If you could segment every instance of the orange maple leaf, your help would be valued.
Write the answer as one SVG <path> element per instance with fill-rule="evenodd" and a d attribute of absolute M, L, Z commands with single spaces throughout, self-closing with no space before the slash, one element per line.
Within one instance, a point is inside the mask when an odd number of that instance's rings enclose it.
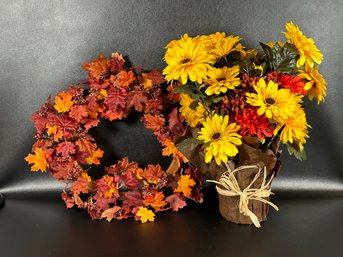
<path fill-rule="evenodd" d="M 181 152 L 179 150 L 175 145 L 170 139 L 167 139 L 162 143 L 165 148 L 163 148 L 162 153 L 162 155 L 166 156 L 170 156 L 171 155 L 175 158 L 182 162 L 186 163 L 189 161 L 185 155 Z"/>
<path fill-rule="evenodd" d="M 70 110 L 70 109 L 74 103 L 73 99 L 72 101 L 73 96 L 70 93 L 62 91 L 55 97 L 55 103 L 54 108 L 60 113 L 66 112 Z"/>
<path fill-rule="evenodd" d="M 178 192 L 179 192 L 183 193 L 186 197 L 190 197 L 192 189 L 190 188 L 196 184 L 194 180 L 191 177 L 190 179 L 190 175 L 181 175 L 180 179 L 178 181 L 178 187 L 173 191 Z"/>
<path fill-rule="evenodd" d="M 136 215 L 142 223 L 146 223 L 148 221 L 153 222 L 155 219 L 155 214 L 150 210 L 144 207 L 140 207 L 136 214 Z"/>
<path fill-rule="evenodd" d="M 159 164 L 155 165 L 149 165 L 143 170 L 142 174 L 141 174 L 144 179 L 149 183 L 157 184 L 161 177 L 163 176 L 164 172 Z"/>
<path fill-rule="evenodd" d="M 88 76 L 90 77 L 88 78 L 93 78 L 100 79 L 101 76 L 107 72 L 110 68 L 109 62 L 104 55 L 101 55 L 89 63 L 83 64 L 83 66 L 82 67 L 89 72 Z"/>
<path fill-rule="evenodd" d="M 146 206 L 150 206 L 156 210 L 157 211 L 158 211 L 164 207 L 167 203 L 168 202 L 164 201 L 165 196 L 164 195 L 162 192 L 158 192 L 155 194 L 148 194 L 144 196 L 144 199 L 143 204 Z"/>
<path fill-rule="evenodd" d="M 139 81 L 144 87 L 145 89 L 153 86 L 153 81 L 150 79 L 149 79 L 147 74 L 146 73 L 142 73 L 140 77 L 138 77 Z"/>
<path fill-rule="evenodd" d="M 113 218 L 114 220 L 114 215 L 122 208 L 118 206 L 114 206 L 114 207 L 106 209 L 101 215 L 101 218 L 106 218 L 106 219 L 109 223 Z"/>
<path fill-rule="evenodd" d="M 41 148 L 37 148 L 34 150 L 34 154 L 29 154 L 25 159 L 29 164 L 33 164 L 33 166 L 31 168 L 32 171 L 37 171 L 42 170 L 40 171 L 44 172 L 46 171 L 48 167 L 47 156 L 46 152 Z"/>
<path fill-rule="evenodd" d="M 145 116 L 144 114 L 144 119 L 146 128 L 151 129 L 153 131 L 160 131 L 161 127 L 164 125 L 165 121 L 166 120 L 162 117 L 157 115 L 146 114 Z"/>
<path fill-rule="evenodd" d="M 63 137 L 63 131 L 60 129 L 61 128 L 55 125 L 52 126 L 46 125 L 47 132 L 48 136 L 52 136 L 54 141 L 57 141 Z"/>
<path fill-rule="evenodd" d="M 128 87 L 131 83 L 135 81 L 135 76 L 131 69 L 130 71 L 126 72 L 127 71 L 121 71 L 117 74 L 117 78 L 116 82 L 122 87 Z"/>
<path fill-rule="evenodd" d="M 99 165 L 100 163 L 99 159 L 97 159 L 102 157 L 104 152 L 100 149 L 99 148 L 94 151 L 93 151 L 89 157 L 85 158 L 86 163 L 90 165 L 93 164 Z"/>

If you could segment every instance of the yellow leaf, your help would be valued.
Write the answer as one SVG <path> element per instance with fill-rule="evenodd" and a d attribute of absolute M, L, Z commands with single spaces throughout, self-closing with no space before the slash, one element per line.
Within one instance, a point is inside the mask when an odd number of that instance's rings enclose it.
<path fill-rule="evenodd" d="M 186 197 L 189 197 L 191 194 L 191 187 L 195 185 L 196 184 L 194 180 L 190 178 L 190 175 L 181 175 L 181 176 L 178 182 L 178 186 L 175 192 L 179 192 L 183 193 Z"/>
<path fill-rule="evenodd" d="M 90 165 L 92 164 L 96 164 L 96 165 L 100 164 L 100 162 L 98 158 L 101 158 L 103 155 L 103 151 L 100 149 L 98 149 L 94 151 L 91 155 L 92 156 L 90 156 L 85 159 L 86 163 Z"/>
<path fill-rule="evenodd" d="M 29 164 L 33 164 L 33 166 L 31 168 L 32 171 L 37 171 L 42 170 L 40 171 L 44 172 L 46 171 L 48 166 L 47 159 L 46 160 L 47 155 L 43 149 L 41 148 L 36 148 L 34 151 L 35 154 L 29 154 L 25 159 Z"/>
<path fill-rule="evenodd" d="M 150 210 L 144 207 L 140 207 L 137 213 L 135 214 L 141 219 L 139 220 L 143 223 L 146 223 L 148 221 L 153 222 L 155 219 L 155 214 Z"/>
<path fill-rule="evenodd" d="M 62 91 L 55 97 L 55 103 L 54 108 L 60 113 L 66 112 L 70 110 L 70 109 L 74 103 L 74 101 L 72 101 L 73 96 L 70 94 L 66 92 Z"/>

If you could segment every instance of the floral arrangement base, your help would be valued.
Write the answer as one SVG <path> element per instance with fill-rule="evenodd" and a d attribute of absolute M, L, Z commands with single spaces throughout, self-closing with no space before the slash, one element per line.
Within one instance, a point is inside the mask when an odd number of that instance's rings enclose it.
<path fill-rule="evenodd" d="M 218 194 L 219 200 L 219 210 L 222 217 L 231 222 L 239 224 L 251 224 L 253 223 L 250 217 L 243 214 L 240 210 L 240 206 L 241 196 L 227 196 Z M 249 200 L 247 206 L 250 211 L 256 216 L 259 222 L 265 221 L 267 218 L 269 208 L 269 204 L 262 202 L 258 200 Z M 242 170 L 238 173 L 236 173 L 236 179 L 240 188 L 247 188 L 252 181 L 255 177 L 259 169 L 256 167 Z M 259 177 L 251 186 L 253 188 L 260 188 L 262 183 L 263 178 Z M 269 202 L 269 197 L 266 197 L 265 200 Z"/>

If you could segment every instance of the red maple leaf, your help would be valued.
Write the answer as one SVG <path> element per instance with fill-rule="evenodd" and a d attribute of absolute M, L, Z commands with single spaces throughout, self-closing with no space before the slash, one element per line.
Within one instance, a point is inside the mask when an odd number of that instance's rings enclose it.
<path fill-rule="evenodd" d="M 147 128 L 153 131 L 160 131 L 161 127 L 164 125 L 165 121 L 165 120 L 162 116 L 156 115 L 147 114 L 145 115 L 144 116 L 144 120 L 146 128 Z"/>
<path fill-rule="evenodd" d="M 83 119 L 82 121 L 84 124 L 85 129 L 88 130 L 92 127 L 96 127 L 100 121 L 99 119 Z"/>
<path fill-rule="evenodd" d="M 153 81 L 153 84 L 158 86 L 163 83 L 167 81 L 165 79 L 164 77 L 161 72 L 161 71 L 155 69 L 153 70 L 152 70 L 147 74 L 148 78 L 149 79 Z"/>
<path fill-rule="evenodd" d="M 64 201 L 66 205 L 66 208 L 72 208 L 74 205 L 74 200 L 68 196 L 67 192 L 65 191 L 63 191 L 61 195 L 61 196 Z"/>
<path fill-rule="evenodd" d="M 56 179 L 60 181 L 64 181 L 70 178 L 71 173 L 73 169 L 73 162 L 72 160 L 70 161 L 62 162 L 54 161 L 50 163 L 51 173 Z"/>
<path fill-rule="evenodd" d="M 141 193 L 140 193 L 137 191 L 130 191 L 126 193 L 125 194 L 125 200 L 123 202 L 123 208 L 128 207 L 133 207 L 142 206 L 143 204 L 143 199 Z"/>
<path fill-rule="evenodd" d="M 98 211 L 102 211 L 107 209 L 109 208 L 109 204 L 114 203 L 116 200 L 116 198 L 108 198 L 98 195 L 96 195 L 92 198 L 97 201 L 94 203 L 94 207 L 93 208 Z"/>
<path fill-rule="evenodd" d="M 108 89 L 108 94 L 104 101 L 105 105 L 106 104 L 110 110 L 114 111 L 118 111 L 118 109 L 124 109 L 126 106 L 126 100 L 125 96 L 115 89 L 110 89 L 109 91 Z"/>
<path fill-rule="evenodd" d="M 149 112 L 157 112 L 163 110 L 162 100 L 161 98 L 158 98 L 154 99 L 149 99 L 147 103 L 146 104 L 146 111 Z"/>
<path fill-rule="evenodd" d="M 128 100 L 127 98 L 128 107 L 134 107 L 136 111 L 140 111 L 139 112 L 143 111 L 144 105 L 145 105 L 147 101 L 147 97 L 144 94 L 142 90 L 136 88 L 136 89 L 128 93 Z"/>
<path fill-rule="evenodd" d="M 171 208 L 174 212 L 176 212 L 180 209 L 181 209 L 187 205 L 185 201 L 177 194 L 174 194 L 167 197 L 166 197 L 165 201 L 168 202 Z"/>
<path fill-rule="evenodd" d="M 54 125 L 56 125 L 63 129 L 73 130 L 77 128 L 77 122 L 73 119 L 68 117 L 68 114 L 64 113 L 66 114 L 58 115 L 52 115 L 49 117 Z"/>
<path fill-rule="evenodd" d="M 169 124 L 168 126 L 171 132 L 172 132 L 176 135 L 182 134 L 184 131 L 184 127 L 182 123 L 184 120 L 184 119 L 179 113 L 177 109 L 178 108 L 174 108 L 170 113 L 168 116 L 168 120 Z"/>
<path fill-rule="evenodd" d="M 66 157 L 70 155 L 71 154 L 75 154 L 75 147 L 74 143 L 66 141 L 58 144 L 56 150 L 58 154 L 62 154 L 63 157 Z"/>
<path fill-rule="evenodd" d="M 69 117 L 73 118 L 74 119 L 78 122 L 80 122 L 82 118 L 89 116 L 87 110 L 85 106 L 79 105 L 81 106 L 72 106 L 69 113 Z"/>
<path fill-rule="evenodd" d="M 78 148 L 80 152 L 83 152 L 88 154 L 88 156 L 92 154 L 95 150 L 96 149 L 96 145 L 94 144 L 89 140 L 84 138 L 79 138 L 75 143 L 75 144 Z"/>
<path fill-rule="evenodd" d="M 123 181 L 128 188 L 132 190 L 136 190 L 138 189 L 140 184 L 138 180 L 133 176 L 132 172 L 126 172 L 122 174 L 122 177 Z"/>

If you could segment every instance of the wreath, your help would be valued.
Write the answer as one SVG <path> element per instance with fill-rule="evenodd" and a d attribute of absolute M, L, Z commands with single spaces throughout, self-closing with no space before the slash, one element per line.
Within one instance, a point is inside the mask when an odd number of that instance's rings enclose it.
<path fill-rule="evenodd" d="M 174 146 L 175 139 L 185 133 L 184 118 L 179 114 L 176 104 L 179 100 L 179 95 L 173 92 L 173 87 L 164 85 L 165 80 L 160 71 L 156 70 L 144 73 L 142 67 L 128 68 L 122 54 L 114 53 L 110 59 L 101 55 L 89 63 L 84 64 L 83 68 L 88 72 L 88 79 L 70 87 L 65 91 L 59 92 L 54 99 L 54 104 L 49 96 L 47 101 L 32 117 L 37 132 L 35 136 L 36 141 L 32 148 L 32 152 L 24 159 L 31 165 L 31 170 L 45 172 L 49 170 L 54 178 L 65 183 L 65 188 L 62 193 L 62 198 L 65 202 L 67 208 L 76 207 L 87 210 L 92 219 L 122 220 L 132 216 L 143 223 L 155 220 L 155 213 L 168 210 L 178 211 L 186 205 L 186 197 L 198 202 L 202 202 L 201 184 L 203 177 L 199 171 L 188 164 L 188 159 Z M 163 147 L 162 155 L 172 156 L 173 160 L 167 171 L 163 170 L 159 164 L 140 168 L 137 162 L 131 161 L 126 157 L 109 167 L 105 168 L 103 174 L 99 177 L 92 173 L 92 165 L 100 165 L 100 160 L 104 153 L 97 145 L 94 138 L 90 133 L 93 127 L 97 127 L 101 120 L 115 121 L 124 119 L 134 111 L 143 114 L 142 121 L 147 129 L 151 130 Z"/>

